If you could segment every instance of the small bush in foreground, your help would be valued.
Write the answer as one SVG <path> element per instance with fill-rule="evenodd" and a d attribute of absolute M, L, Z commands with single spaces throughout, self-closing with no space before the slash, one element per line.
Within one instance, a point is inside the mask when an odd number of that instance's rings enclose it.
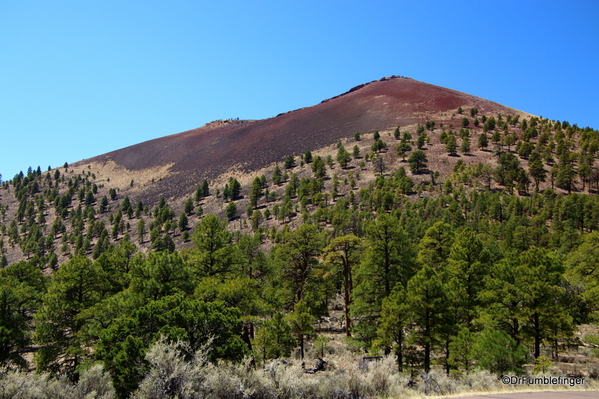
<path fill-rule="evenodd" d="M 101 365 L 95 365 L 84 372 L 77 383 L 73 383 L 64 378 L 52 378 L 48 373 L 37 373 L 17 371 L 10 371 L 6 370 L 0 371 L 0 398 L 23 399 L 111 399 L 115 398 L 115 392 L 109 374 L 105 371 Z"/>

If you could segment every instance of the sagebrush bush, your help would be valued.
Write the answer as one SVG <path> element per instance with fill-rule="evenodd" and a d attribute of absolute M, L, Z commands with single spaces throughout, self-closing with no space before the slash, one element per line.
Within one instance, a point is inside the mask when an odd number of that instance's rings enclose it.
<path fill-rule="evenodd" d="M 115 391 L 109 373 L 105 371 L 102 365 L 96 364 L 83 373 L 78 382 L 72 386 L 72 391 L 71 398 L 100 399 L 110 399 L 115 397 Z"/>
<path fill-rule="evenodd" d="M 0 371 L 0 399 L 79 399 L 114 399 L 115 393 L 109 374 L 105 371 L 101 365 L 95 365 L 83 373 L 77 383 L 73 383 L 64 378 L 52 378 L 48 373 L 37 373 L 9 370 L 4 370 Z"/>
<path fill-rule="evenodd" d="M 412 380 L 408 373 L 398 373 L 395 356 L 386 356 L 377 361 L 361 362 L 352 353 L 340 351 L 324 372 L 307 373 L 299 361 L 274 360 L 259 368 L 250 360 L 240 363 L 222 362 L 209 364 L 205 350 L 197 351 L 190 359 L 185 359 L 181 353 L 181 345 L 160 341 L 148 353 L 147 358 L 151 368 L 132 398 L 139 399 L 177 398 L 182 399 L 202 398 L 209 399 L 291 399 L 300 398 L 323 399 L 400 398 L 462 394 L 471 392 L 516 391 L 518 386 L 503 386 L 497 376 L 486 371 L 476 371 L 450 376 L 439 370 L 422 373 Z M 525 385 L 519 389 L 531 389 Z"/>
<path fill-rule="evenodd" d="M 148 353 L 146 358 L 150 364 L 150 370 L 132 397 L 136 399 L 179 398 L 200 398 L 215 399 L 219 398 L 288 399 L 307 397 L 318 399 L 350 399 L 392 396 L 406 393 L 407 377 L 397 374 L 394 357 L 387 357 L 379 362 L 374 362 L 361 368 L 355 358 L 348 355 L 338 357 L 335 364 L 329 366 L 329 371 L 311 374 L 305 372 L 299 362 L 294 364 L 279 360 L 275 360 L 261 368 L 255 368 L 252 362 L 248 361 L 238 364 L 228 362 L 210 363 L 206 361 L 206 353 L 202 350 L 196 352 L 192 359 L 185 360 L 180 350 L 181 344 L 170 344 L 160 340 Z"/>
<path fill-rule="evenodd" d="M 461 382 L 462 390 L 465 391 L 465 390 L 475 392 L 487 392 L 498 388 L 498 381 L 497 376 L 493 374 L 488 371 L 479 371 L 463 375 L 459 380 Z"/>
<path fill-rule="evenodd" d="M 531 389 L 528 385 L 516 386 L 504 386 L 495 374 L 485 371 L 474 371 L 467 373 L 456 373 L 450 376 L 439 370 L 435 370 L 412 377 L 407 373 L 398 373 L 395 356 L 386 356 L 376 361 L 364 362 L 348 351 L 339 350 L 329 363 L 326 370 L 312 374 L 306 372 L 300 361 L 278 359 L 259 367 L 250 358 L 240 363 L 226 362 L 209 363 L 209 347 L 206 346 L 193 353 L 189 346 L 181 342 L 175 343 L 159 340 L 146 354 L 150 369 L 131 398 L 138 399 L 160 399 L 164 398 L 193 399 L 285 399 L 305 398 L 318 399 L 417 398 L 430 396 L 464 394 L 472 392 L 496 392 Z M 116 395 L 108 373 L 98 364 L 83 372 L 77 383 L 73 383 L 64 378 L 53 378 L 48 374 L 6 370 L 0 370 L 0 399 L 114 399 Z M 585 390 L 597 387 L 594 381 L 585 380 Z M 310 361 L 306 359 L 306 367 L 311 368 Z M 560 373 L 546 374 L 556 376 Z"/>
<path fill-rule="evenodd" d="M 458 380 L 449 376 L 446 373 L 433 370 L 427 374 L 423 372 L 420 376 L 421 381 L 419 385 L 419 391 L 428 396 L 434 395 L 434 396 L 454 394 L 458 392 Z"/>

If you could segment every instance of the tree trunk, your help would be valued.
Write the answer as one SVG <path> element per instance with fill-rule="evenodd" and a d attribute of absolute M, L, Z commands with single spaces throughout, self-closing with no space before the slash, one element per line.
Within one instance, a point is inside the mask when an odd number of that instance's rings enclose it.
<path fill-rule="evenodd" d="M 430 343 L 427 342 L 424 346 L 424 351 L 425 349 L 424 356 L 424 370 L 426 373 L 430 372 L 430 363 L 431 347 Z"/>
<path fill-rule="evenodd" d="M 539 315 L 535 313 L 534 318 L 534 331 L 535 335 L 534 340 L 534 355 L 535 359 L 539 357 L 540 356 L 541 330 L 540 326 Z"/>
<path fill-rule="evenodd" d="M 451 341 L 449 337 L 446 340 L 445 344 L 446 348 L 446 355 L 445 364 L 446 374 L 449 375 L 450 373 L 449 356 L 450 358 L 450 343 Z"/>
<path fill-rule="evenodd" d="M 345 290 L 344 291 L 345 310 L 346 332 L 346 336 L 351 337 L 351 319 L 350 315 L 351 295 L 352 285 L 351 270 L 347 261 L 344 269 L 344 278 L 345 282 L 344 286 Z"/>
<path fill-rule="evenodd" d="M 403 333 L 399 332 L 397 339 L 396 354 L 397 358 L 398 370 L 400 373 L 403 372 Z"/>

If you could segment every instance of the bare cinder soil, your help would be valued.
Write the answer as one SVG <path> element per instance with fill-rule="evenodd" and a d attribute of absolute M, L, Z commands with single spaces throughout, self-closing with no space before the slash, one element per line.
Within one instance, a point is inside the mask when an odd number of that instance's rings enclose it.
<path fill-rule="evenodd" d="M 324 101 L 317 105 L 288 112 L 269 119 L 255 121 L 233 120 L 216 121 L 199 128 L 141 143 L 76 163 L 75 167 L 89 164 L 110 165 L 111 169 L 122 168 L 123 172 L 130 175 L 149 170 L 162 170 L 160 184 L 145 184 L 141 198 L 148 203 L 154 203 L 161 197 L 179 198 L 190 194 L 203 179 L 212 180 L 225 173 L 235 171 L 243 173 L 266 167 L 274 162 L 281 162 L 287 155 L 299 155 L 306 151 L 325 147 L 345 138 L 350 138 L 356 131 L 366 133 L 419 123 L 423 124 L 428 120 L 450 119 L 458 107 L 478 109 L 481 114 L 525 114 L 514 109 L 464 93 L 402 77 L 390 77 L 358 86 L 343 94 Z M 459 118 L 454 121 L 455 127 L 459 126 Z"/>

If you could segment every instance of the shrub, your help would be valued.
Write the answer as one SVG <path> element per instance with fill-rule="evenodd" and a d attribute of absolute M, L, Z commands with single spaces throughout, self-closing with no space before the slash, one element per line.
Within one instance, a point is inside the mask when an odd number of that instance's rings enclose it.
<path fill-rule="evenodd" d="M 41 373 L 3 370 L 0 373 L 0 386 L 2 391 L 1 398 L 26 399 L 32 398 L 41 399 L 110 399 L 115 398 L 115 392 L 108 374 L 101 365 L 94 365 L 83 373 L 77 383 L 73 383 L 69 381 L 64 377 L 58 378 L 52 378 L 48 373 Z"/>

